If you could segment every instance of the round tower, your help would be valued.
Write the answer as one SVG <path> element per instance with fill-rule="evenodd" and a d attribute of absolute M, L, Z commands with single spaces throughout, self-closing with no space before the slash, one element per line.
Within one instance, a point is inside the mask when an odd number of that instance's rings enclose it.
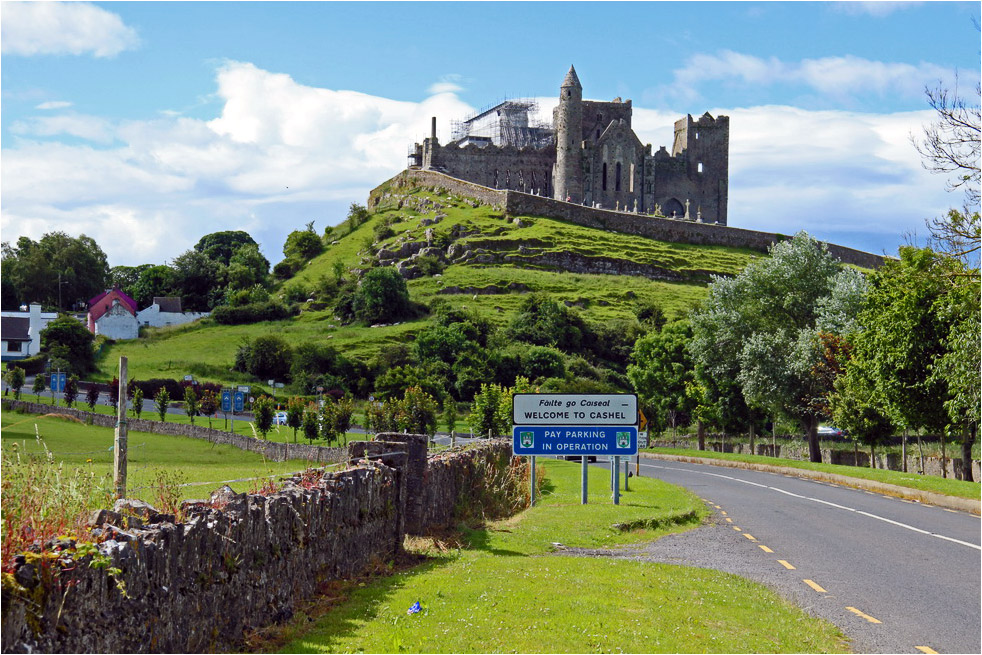
<path fill-rule="evenodd" d="M 582 120 L 582 87 L 572 65 L 561 86 L 559 104 L 555 113 L 556 161 L 554 171 L 554 198 L 579 203 L 583 200 L 582 166 L 581 162 Z"/>

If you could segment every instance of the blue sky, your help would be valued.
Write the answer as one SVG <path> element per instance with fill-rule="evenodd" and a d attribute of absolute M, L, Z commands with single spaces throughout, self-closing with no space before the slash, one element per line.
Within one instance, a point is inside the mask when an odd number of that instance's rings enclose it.
<path fill-rule="evenodd" d="M 313 219 L 318 230 L 342 220 L 351 201 L 364 203 L 369 190 L 403 168 L 408 144 L 428 133 L 429 117 L 436 114 L 441 138 L 449 136 L 449 121 L 505 97 L 538 97 L 544 115 L 550 111 L 565 71 L 574 63 L 589 99 L 632 98 L 635 129 L 646 143 L 671 146 L 671 123 L 684 114 L 721 113 L 731 116 L 730 225 L 788 233 L 804 228 L 819 238 L 878 253 L 893 254 L 912 234 L 923 239 L 925 220 L 961 204 L 961 197 L 944 192 L 944 179 L 925 172 L 908 138 L 932 119 L 922 89 L 940 80 L 972 93 L 979 78 L 979 3 L 634 2 L 630 3 L 415 3 L 225 2 L 51 3 L 5 2 L 0 6 L 2 111 L 0 115 L 0 227 L 5 241 L 55 230 L 95 237 L 114 265 L 167 262 L 213 230 L 245 229 L 255 237 L 272 263 L 280 260 L 286 234 Z"/>

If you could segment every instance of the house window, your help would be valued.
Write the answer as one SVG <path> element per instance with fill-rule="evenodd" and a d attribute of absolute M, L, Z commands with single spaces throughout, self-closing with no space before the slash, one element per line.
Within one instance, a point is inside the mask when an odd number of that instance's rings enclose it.
<path fill-rule="evenodd" d="M 603 165 L 602 176 L 602 188 L 605 192 L 607 189 L 607 164 L 606 161 Z"/>
<path fill-rule="evenodd" d="M 621 162 L 616 163 L 615 176 L 615 191 L 621 191 Z"/>
<path fill-rule="evenodd" d="M 7 341 L 7 351 L 10 352 L 18 352 L 16 353 L 22 352 L 22 342 L 18 341 Z"/>

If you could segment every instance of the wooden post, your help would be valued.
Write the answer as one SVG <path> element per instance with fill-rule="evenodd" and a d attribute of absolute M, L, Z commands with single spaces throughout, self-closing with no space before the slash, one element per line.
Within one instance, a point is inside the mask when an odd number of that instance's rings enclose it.
<path fill-rule="evenodd" d="M 127 466 L 127 362 L 126 356 L 121 356 L 119 367 L 119 398 L 117 408 L 117 423 L 115 432 L 114 451 L 114 480 L 115 494 L 117 498 L 125 498 L 126 490 Z"/>

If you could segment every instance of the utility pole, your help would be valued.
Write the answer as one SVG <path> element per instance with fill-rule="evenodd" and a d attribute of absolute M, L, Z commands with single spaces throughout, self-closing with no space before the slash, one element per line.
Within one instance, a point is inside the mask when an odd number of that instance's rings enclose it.
<path fill-rule="evenodd" d="M 115 494 L 117 498 L 124 498 L 126 493 L 127 463 L 127 362 L 126 356 L 121 356 L 119 366 L 119 377 L 117 413 L 117 423 L 115 432 L 114 451 L 114 480 Z"/>

